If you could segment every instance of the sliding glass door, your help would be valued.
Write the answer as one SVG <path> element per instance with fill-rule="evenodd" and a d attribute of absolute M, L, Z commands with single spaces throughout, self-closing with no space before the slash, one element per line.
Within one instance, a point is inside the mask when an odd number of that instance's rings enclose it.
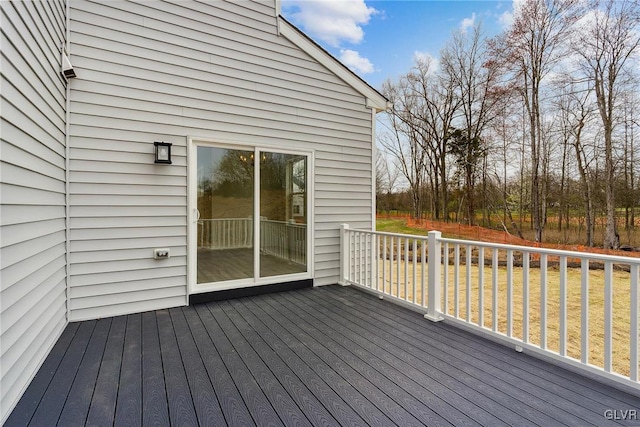
<path fill-rule="evenodd" d="M 254 278 L 254 152 L 205 146 L 197 146 L 197 208 L 199 215 L 197 223 L 197 284 L 249 278 Z"/>
<path fill-rule="evenodd" d="M 234 282 L 241 286 L 265 282 L 272 277 L 305 273 L 309 271 L 308 266 L 308 156 L 304 155 L 256 149 L 238 149 L 196 144 L 194 152 L 196 159 L 195 197 L 197 222 L 195 242 L 197 247 L 196 285 Z"/>
<path fill-rule="evenodd" d="M 306 188 L 306 157 L 297 155 L 268 152 L 262 152 L 260 166 L 260 277 L 306 272 L 307 215 L 306 202 L 307 195 Z"/>

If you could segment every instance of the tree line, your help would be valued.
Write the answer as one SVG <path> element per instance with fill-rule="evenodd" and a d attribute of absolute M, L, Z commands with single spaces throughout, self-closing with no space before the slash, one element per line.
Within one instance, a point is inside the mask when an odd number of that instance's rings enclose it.
<path fill-rule="evenodd" d="M 420 57 L 406 74 L 384 83 L 382 89 L 392 106 L 379 120 L 378 196 L 381 202 L 392 202 L 392 195 L 402 192 L 409 198 L 412 215 L 418 217 L 426 215 L 439 220 L 456 220 L 473 225 L 480 219 L 485 224 L 496 212 L 502 227 L 521 234 L 522 223 L 513 219 L 529 215 L 536 241 L 542 241 L 551 214 L 555 215 L 560 229 L 578 216 L 584 224 L 584 244 L 594 246 L 594 228 L 598 217 L 605 217 L 603 247 L 616 249 L 620 247 L 619 218 L 624 214 L 624 227 L 634 227 L 636 206 L 640 204 L 640 163 L 636 161 L 640 85 L 638 57 L 640 41 L 640 2 L 627 0 L 530 0 L 514 3 L 513 22 L 496 37 L 485 37 L 480 23 L 469 29 L 454 32 L 438 58 Z"/>

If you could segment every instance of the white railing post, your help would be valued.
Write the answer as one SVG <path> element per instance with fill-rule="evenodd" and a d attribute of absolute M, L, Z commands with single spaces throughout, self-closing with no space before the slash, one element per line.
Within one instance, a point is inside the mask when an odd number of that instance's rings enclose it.
<path fill-rule="evenodd" d="M 428 281 L 427 285 L 428 289 L 428 301 L 427 314 L 423 317 L 435 322 L 442 320 L 441 313 L 441 276 L 440 272 L 441 266 L 441 232 L 437 231 L 430 231 L 428 234 Z"/>
<path fill-rule="evenodd" d="M 341 224 L 340 229 L 340 275 L 338 283 L 343 286 L 347 286 L 349 284 L 346 275 L 348 270 L 347 263 L 349 262 L 350 254 L 350 245 L 348 245 L 349 224 Z"/>
<path fill-rule="evenodd" d="M 638 361 L 638 298 L 639 270 L 639 265 L 631 265 L 630 270 L 630 352 L 630 380 L 638 382 Z"/>

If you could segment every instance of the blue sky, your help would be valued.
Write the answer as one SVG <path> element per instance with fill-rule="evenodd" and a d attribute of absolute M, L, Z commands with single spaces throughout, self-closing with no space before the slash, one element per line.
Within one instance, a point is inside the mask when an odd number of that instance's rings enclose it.
<path fill-rule="evenodd" d="M 499 33 L 510 21 L 513 1 L 412 0 L 282 0 L 282 14 L 378 90 L 387 78 L 394 78 L 410 70 L 416 55 L 430 55 L 436 58 L 453 31 L 463 29 L 480 21 L 486 34 L 490 36 Z"/>

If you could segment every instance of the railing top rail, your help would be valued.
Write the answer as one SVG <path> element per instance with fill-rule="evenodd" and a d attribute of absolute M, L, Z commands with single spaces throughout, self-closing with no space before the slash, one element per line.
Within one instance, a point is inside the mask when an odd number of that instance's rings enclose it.
<path fill-rule="evenodd" d="M 388 236 L 393 237 L 406 237 L 415 238 L 424 241 L 428 241 L 428 236 L 413 235 L 407 234 L 398 233 L 384 232 L 368 230 L 360 229 L 349 228 L 348 231 L 356 232 L 365 233 L 376 235 Z"/>
<path fill-rule="evenodd" d="M 439 240 L 446 243 L 455 244 L 471 245 L 479 247 L 491 248 L 533 253 L 573 258 L 582 258 L 597 261 L 609 261 L 614 263 L 635 264 L 640 265 L 640 258 L 620 256 L 594 253 L 577 251 L 573 251 L 527 246 L 505 244 L 475 241 L 461 239 L 441 238 Z"/>
<path fill-rule="evenodd" d="M 261 219 L 262 222 L 274 223 L 279 224 L 283 224 L 287 225 L 292 226 L 306 227 L 306 224 L 279 220 Z"/>
<path fill-rule="evenodd" d="M 570 251 L 537 247 L 496 243 L 469 240 L 446 238 L 438 238 L 440 242 L 452 244 L 468 245 L 487 248 L 509 250 L 532 253 L 573 258 L 579 258 L 596 261 L 619 263 L 632 265 L 633 264 L 640 265 L 640 258 L 611 255 L 576 251 Z M 383 232 L 359 229 L 348 229 L 350 231 L 394 237 L 413 238 L 426 242 L 429 236 L 412 235 L 408 234 Z"/>
<path fill-rule="evenodd" d="M 243 221 L 252 220 L 252 217 L 243 217 L 239 218 L 219 218 L 205 219 L 201 218 L 200 221 L 206 221 L 210 222 L 217 221 L 231 221 L 229 220 L 238 221 Z"/>

